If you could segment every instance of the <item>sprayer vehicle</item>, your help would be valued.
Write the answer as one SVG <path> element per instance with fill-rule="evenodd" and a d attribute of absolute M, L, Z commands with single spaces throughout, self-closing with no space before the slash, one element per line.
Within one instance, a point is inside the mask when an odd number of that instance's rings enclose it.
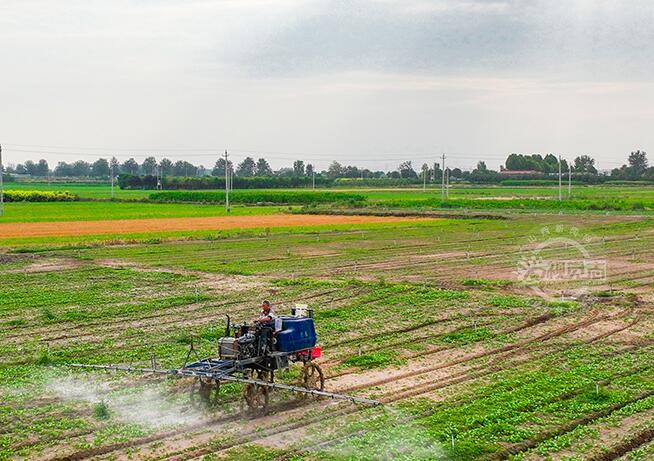
<path fill-rule="evenodd" d="M 268 323 L 242 324 L 232 325 L 228 315 L 224 336 L 218 340 L 218 353 L 216 357 L 200 358 L 192 343 L 182 367 L 175 369 L 162 369 L 157 366 L 156 359 L 152 357 L 150 369 L 121 365 L 96 365 L 76 364 L 70 365 L 75 367 L 170 375 L 194 378 L 190 398 L 195 405 L 215 405 L 219 400 L 220 387 L 222 383 L 235 382 L 243 384 L 242 398 L 249 411 L 255 414 L 265 413 L 268 407 L 271 390 L 280 389 L 306 396 L 324 397 L 377 406 L 378 401 L 324 391 L 325 378 L 323 371 L 315 360 L 321 356 L 321 350 L 318 346 L 312 310 L 303 305 L 292 308 L 291 315 L 278 317 Z M 275 373 L 296 363 L 301 366 L 299 382 L 295 384 L 275 383 Z"/>

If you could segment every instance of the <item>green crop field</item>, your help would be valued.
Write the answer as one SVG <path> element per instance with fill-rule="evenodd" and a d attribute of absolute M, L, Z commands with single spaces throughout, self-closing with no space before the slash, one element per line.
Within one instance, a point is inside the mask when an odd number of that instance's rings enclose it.
<path fill-rule="evenodd" d="M 0 255 L 0 459 L 321 460 L 433 459 L 438 460 L 631 460 L 652 458 L 654 402 L 653 218 L 645 212 L 588 214 L 571 209 L 565 214 L 504 213 L 501 220 L 467 216 L 408 221 L 212 231 L 140 232 L 116 241 L 116 235 L 6 238 Z M 268 414 L 254 418 L 241 409 L 241 384 L 224 384 L 214 408 L 195 407 L 189 397 L 194 380 L 75 370 L 65 366 L 70 363 L 151 365 L 154 356 L 158 367 L 180 367 L 191 344 L 201 357 L 215 355 L 227 313 L 237 322 L 253 319 L 262 298 L 270 299 L 279 313 L 287 312 L 297 302 L 314 308 L 327 390 L 380 400 L 378 408 L 297 396 L 274 390 Z M 10 203 L 0 226 L 43 222 L 224 216 L 222 205 L 81 201 L 68 203 Z M 520 270 L 536 258 L 563 262 L 581 259 L 606 270 L 598 276 L 545 279 L 536 285 L 520 277 Z M 426 195 L 420 190 L 356 191 L 372 203 L 407 202 L 398 208 L 409 210 Z M 502 194 L 542 196 L 542 188 L 470 188 L 452 190 L 450 198 Z M 288 207 L 233 207 L 233 215 L 275 213 Z M 647 191 L 618 187 L 625 199 L 648 199 Z M 277 381 L 293 384 L 299 379 L 297 366 L 276 376 Z M 593 199 L 605 200 L 615 192 L 588 188 Z M 75 194 L 91 194 L 91 186 L 79 186 Z"/>
<path fill-rule="evenodd" d="M 91 184 L 69 183 L 61 183 L 55 182 L 51 183 L 31 182 L 15 182 L 5 184 L 6 190 L 28 190 L 51 191 L 57 191 L 64 190 L 76 194 L 82 198 L 101 199 L 111 199 L 112 196 L 110 184 Z M 118 199 L 137 199 L 146 198 L 151 191 L 143 190 L 122 190 L 116 185 L 114 189 L 114 197 Z"/>
<path fill-rule="evenodd" d="M 558 186 L 496 186 L 457 184 L 451 184 L 450 189 L 450 198 L 488 198 L 493 197 L 558 198 Z M 641 184 L 635 185 L 620 185 L 607 184 L 603 185 L 573 185 L 573 198 L 586 199 L 626 198 L 654 199 L 654 185 Z M 363 195 L 372 201 L 381 201 L 402 199 L 409 200 L 419 200 L 424 199 L 426 195 L 432 197 L 440 197 L 440 184 L 428 184 L 427 191 L 423 192 L 422 187 L 377 189 L 371 188 L 344 188 L 318 189 L 318 191 L 345 191 Z M 82 198 L 103 199 L 111 199 L 111 188 L 109 184 L 44 183 L 19 182 L 5 184 L 6 190 L 31 190 L 54 191 L 65 190 L 77 194 Z M 122 199 L 145 199 L 154 191 L 149 190 L 123 190 L 115 186 L 115 198 Z M 293 191 L 297 189 L 266 189 L 263 191 Z M 563 195 L 567 197 L 567 184 L 563 183 Z"/>
<path fill-rule="evenodd" d="M 19 202 L 5 204 L 5 215 L 0 219 L 0 223 L 31 222 L 78 221 L 166 218 L 202 217 L 213 216 L 226 216 L 225 206 L 213 205 L 179 204 L 166 204 L 118 202 L 59 202 L 35 203 Z M 279 210 L 279 207 L 244 207 L 234 206 L 228 214 L 233 215 L 269 214 Z"/>

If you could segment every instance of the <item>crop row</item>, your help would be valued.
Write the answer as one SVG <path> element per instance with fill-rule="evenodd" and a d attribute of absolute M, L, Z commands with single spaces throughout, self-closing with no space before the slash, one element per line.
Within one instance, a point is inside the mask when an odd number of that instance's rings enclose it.
<path fill-rule="evenodd" d="M 268 191 L 246 190 L 235 190 L 229 193 L 229 203 L 248 204 L 279 204 L 298 205 L 341 202 L 362 202 L 366 199 L 364 195 L 342 192 L 306 191 Z M 152 193 L 149 200 L 165 202 L 226 203 L 226 192 L 216 191 L 169 191 Z"/>
<path fill-rule="evenodd" d="M 62 202 L 75 201 L 79 200 L 79 196 L 70 192 L 64 191 L 49 191 L 27 190 L 8 190 L 4 192 L 4 200 L 8 202 Z"/>

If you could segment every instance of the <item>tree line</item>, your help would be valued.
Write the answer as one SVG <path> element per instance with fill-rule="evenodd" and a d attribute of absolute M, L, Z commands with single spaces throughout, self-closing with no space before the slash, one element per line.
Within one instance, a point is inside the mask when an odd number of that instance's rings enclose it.
<path fill-rule="evenodd" d="M 100 158 L 93 162 L 79 160 L 69 163 L 60 161 L 52 170 L 46 160 L 42 159 L 36 162 L 29 160 L 21 164 L 6 167 L 4 173 L 37 177 L 45 176 L 106 179 L 113 175 L 165 177 L 224 177 L 227 171 L 239 178 L 261 178 L 265 177 L 298 178 L 304 177 L 334 180 L 344 178 L 373 179 L 391 179 L 409 182 L 436 182 L 442 180 L 443 172 L 438 161 L 431 164 L 424 163 L 421 168 L 415 169 L 411 161 L 403 161 L 392 171 L 371 170 L 352 165 L 344 165 L 334 160 L 326 170 L 317 171 L 313 164 L 296 159 L 291 166 L 273 170 L 265 158 L 255 158 L 248 156 L 235 166 L 231 161 L 226 162 L 224 158 L 219 158 L 211 169 L 182 160 L 174 162 L 166 157 L 159 161 L 153 155 L 138 163 L 133 157 L 120 163 L 114 156 L 110 159 Z M 534 179 L 555 176 L 559 170 L 567 174 L 569 169 L 577 177 L 585 177 L 594 182 L 608 179 L 619 180 L 654 180 L 654 167 L 650 166 L 645 151 L 637 150 L 630 153 L 625 164 L 609 173 L 600 174 L 596 166 L 596 160 L 588 155 L 579 155 L 570 164 L 565 160 L 552 155 L 510 153 L 500 171 L 490 170 L 483 161 L 478 162 L 476 168 L 466 171 L 456 168 L 447 168 L 447 176 L 452 180 L 461 180 L 475 182 L 498 182 L 507 177 L 507 172 L 519 172 L 522 177 Z"/>

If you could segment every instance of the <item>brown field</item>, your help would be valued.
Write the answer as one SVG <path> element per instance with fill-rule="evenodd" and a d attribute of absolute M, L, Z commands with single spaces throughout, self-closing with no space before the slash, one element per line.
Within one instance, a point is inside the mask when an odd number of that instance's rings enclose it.
<path fill-rule="evenodd" d="M 377 223 L 386 222 L 413 221 L 419 218 L 401 217 L 318 215 L 301 215 L 279 214 L 277 215 L 238 216 L 228 217 L 166 218 L 86 221 L 44 222 L 22 223 L 8 223 L 0 226 L 0 238 L 28 237 L 67 236 L 105 234 L 116 234 L 150 232 L 208 230 L 218 230 L 242 228 L 309 226 L 339 224 Z"/>

